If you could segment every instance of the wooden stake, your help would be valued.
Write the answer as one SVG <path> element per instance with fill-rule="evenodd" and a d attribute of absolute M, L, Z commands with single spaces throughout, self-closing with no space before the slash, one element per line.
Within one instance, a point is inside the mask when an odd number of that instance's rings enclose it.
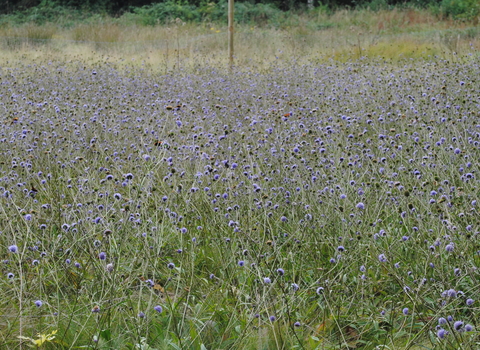
<path fill-rule="evenodd" d="M 228 0 L 228 43 L 229 59 L 229 63 L 231 69 L 233 66 L 234 44 L 234 12 L 234 0 Z"/>

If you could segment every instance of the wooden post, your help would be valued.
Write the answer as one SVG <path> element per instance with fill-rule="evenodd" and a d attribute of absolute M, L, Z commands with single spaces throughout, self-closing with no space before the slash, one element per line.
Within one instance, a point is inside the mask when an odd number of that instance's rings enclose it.
<path fill-rule="evenodd" d="M 229 63 L 231 69 L 233 66 L 234 44 L 233 45 L 234 35 L 234 0 L 228 0 L 228 43 L 229 59 Z"/>

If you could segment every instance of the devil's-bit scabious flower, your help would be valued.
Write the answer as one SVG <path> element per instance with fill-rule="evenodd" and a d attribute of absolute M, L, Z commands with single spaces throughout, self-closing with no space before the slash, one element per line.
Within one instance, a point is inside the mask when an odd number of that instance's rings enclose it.
<path fill-rule="evenodd" d="M 156 305 L 154 308 L 155 311 L 159 313 L 162 313 L 163 309 L 160 305 Z"/>
<path fill-rule="evenodd" d="M 455 321 L 453 326 L 455 330 L 459 331 L 460 330 L 462 329 L 464 323 L 461 321 Z"/>

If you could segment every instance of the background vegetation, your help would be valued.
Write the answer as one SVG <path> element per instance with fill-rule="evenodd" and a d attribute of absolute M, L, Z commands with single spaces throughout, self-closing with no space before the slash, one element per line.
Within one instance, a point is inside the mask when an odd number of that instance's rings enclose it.
<path fill-rule="evenodd" d="M 15 23 L 34 22 L 38 24 L 48 22 L 57 21 L 62 18 L 86 19 L 94 15 L 109 16 L 117 18 L 123 17 L 130 18 L 135 17 L 137 21 L 145 25 L 152 25 L 178 18 L 184 21 L 205 21 L 226 22 L 226 10 L 227 0 L 167 0 L 163 1 L 137 0 L 122 1 L 108 0 L 87 1 L 63 0 L 1 0 L 0 10 L 3 20 Z M 397 0 L 330 0 L 322 1 L 314 0 L 310 9 L 306 0 L 253 0 L 249 1 L 238 1 L 236 5 L 236 12 L 237 21 L 244 22 L 278 22 L 279 18 L 313 11 L 330 12 L 347 8 L 379 10 L 391 9 L 395 7 L 428 9 L 432 12 L 444 18 L 452 18 L 457 20 L 478 21 L 480 6 L 480 0 L 413 0 L 408 2 Z"/>

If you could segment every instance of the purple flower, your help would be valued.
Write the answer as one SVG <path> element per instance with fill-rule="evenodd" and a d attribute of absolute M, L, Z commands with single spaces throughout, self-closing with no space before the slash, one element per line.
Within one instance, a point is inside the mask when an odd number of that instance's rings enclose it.
<path fill-rule="evenodd" d="M 145 318 L 145 313 L 143 312 L 139 312 L 138 315 L 139 318 Z"/>
<path fill-rule="evenodd" d="M 40 308 L 43 304 L 44 303 L 40 300 L 37 300 L 33 303 L 35 303 L 36 307 Z"/>
<path fill-rule="evenodd" d="M 457 296 L 457 292 L 453 289 L 449 289 L 446 294 L 447 294 L 448 297 L 455 298 Z"/>
<path fill-rule="evenodd" d="M 404 315 L 408 315 L 409 313 L 409 309 L 408 308 L 404 308 L 402 311 L 402 312 Z"/>
<path fill-rule="evenodd" d="M 466 302 L 467 306 L 471 306 L 474 302 L 474 300 L 469 298 L 469 299 L 466 300 Z"/>
<path fill-rule="evenodd" d="M 323 294 L 324 288 L 323 287 L 319 287 L 318 289 L 317 287 L 316 293 L 319 295 Z"/>
<path fill-rule="evenodd" d="M 271 279 L 267 277 L 264 278 L 264 283 L 266 284 L 270 284 L 271 283 Z"/>
<path fill-rule="evenodd" d="M 438 321 L 439 325 L 443 325 L 447 323 L 447 320 L 445 318 L 441 317 L 438 319 Z"/>
<path fill-rule="evenodd" d="M 437 334 L 438 338 L 443 339 L 446 337 L 444 336 L 448 333 L 443 329 L 442 328 L 438 330 Z"/>
<path fill-rule="evenodd" d="M 154 308 L 155 311 L 159 313 L 162 313 L 163 309 L 160 305 L 156 305 Z"/>
<path fill-rule="evenodd" d="M 280 268 L 278 270 L 277 268 L 277 273 L 281 276 L 283 276 L 285 273 L 284 269 Z"/>
<path fill-rule="evenodd" d="M 464 323 L 461 321 L 456 321 L 453 326 L 455 330 L 459 331 L 463 326 Z"/>
<path fill-rule="evenodd" d="M 301 325 L 301 323 L 297 321 L 297 322 L 294 323 L 294 327 L 300 327 Z"/>
<path fill-rule="evenodd" d="M 269 319 L 272 323 L 273 322 L 276 320 L 276 317 L 274 316 L 270 316 Z"/>
<path fill-rule="evenodd" d="M 387 260 L 386 256 L 384 254 L 380 254 L 378 257 L 378 260 L 381 262 L 386 262 Z"/>
<path fill-rule="evenodd" d="M 363 210 L 365 207 L 364 203 L 360 202 L 356 205 L 357 210 L 358 209 Z"/>
<path fill-rule="evenodd" d="M 106 258 L 106 253 L 105 252 L 101 252 L 99 255 L 99 259 L 101 260 L 105 260 Z"/>
<path fill-rule="evenodd" d="M 238 265 L 241 267 L 243 267 L 245 263 L 242 259 L 241 261 L 238 262 Z"/>
<path fill-rule="evenodd" d="M 8 247 L 9 251 L 13 253 L 17 253 L 18 249 L 17 245 L 12 245 Z"/>
<path fill-rule="evenodd" d="M 468 324 L 466 325 L 465 326 L 465 331 L 469 332 L 473 330 L 473 326 L 469 324 Z"/>
<path fill-rule="evenodd" d="M 174 263 L 168 263 L 167 266 L 169 269 L 174 269 L 175 267 Z"/>
<path fill-rule="evenodd" d="M 454 249 L 454 245 L 450 243 L 451 244 L 448 244 L 445 248 L 446 251 L 448 252 L 452 252 Z"/>

